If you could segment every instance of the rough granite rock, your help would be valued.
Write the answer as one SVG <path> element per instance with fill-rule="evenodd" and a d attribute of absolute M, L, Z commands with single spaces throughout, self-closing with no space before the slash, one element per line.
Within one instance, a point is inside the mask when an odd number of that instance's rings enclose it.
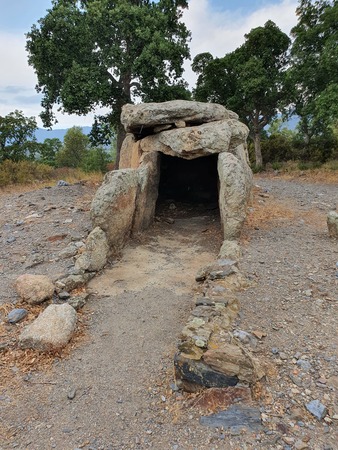
<path fill-rule="evenodd" d="M 232 260 L 237 261 L 241 258 L 242 254 L 241 248 L 240 247 L 238 241 L 234 240 L 224 240 L 221 247 L 219 252 L 218 257 L 222 259 L 228 259 Z"/>
<path fill-rule="evenodd" d="M 329 235 L 331 237 L 338 238 L 338 212 L 336 211 L 330 211 L 327 216 L 327 223 Z"/>
<path fill-rule="evenodd" d="M 19 296 L 26 302 L 30 304 L 37 304 L 41 303 L 46 300 L 52 298 L 54 291 L 55 287 L 51 280 L 45 275 L 41 275 L 23 274 L 18 277 L 15 283 L 15 288 Z"/>
<path fill-rule="evenodd" d="M 91 206 L 91 216 L 94 226 L 98 226 L 105 232 L 112 254 L 116 254 L 120 252 L 131 232 L 135 208 L 135 204 L 138 187 L 138 170 L 130 169 L 111 171 L 106 174 L 103 183 L 96 193 Z"/>
<path fill-rule="evenodd" d="M 178 156 L 187 159 L 192 159 L 228 151 L 231 138 L 231 129 L 227 121 L 218 121 L 204 124 L 192 127 L 180 128 L 170 130 L 143 138 L 140 142 L 140 147 L 143 152 L 150 152 L 156 150 L 171 156 Z"/>
<path fill-rule="evenodd" d="M 144 154 L 141 163 L 141 165 L 138 170 L 138 188 L 135 206 L 135 212 L 132 227 L 132 232 L 135 233 L 145 230 L 152 223 L 155 213 L 156 203 L 158 196 L 158 188 L 160 176 L 160 160 L 158 152 L 153 152 L 148 154 Z"/>
<path fill-rule="evenodd" d="M 88 236 L 86 241 L 85 250 L 77 259 L 75 265 L 75 269 L 87 271 L 98 271 L 102 269 L 107 262 L 107 258 L 109 250 L 109 247 L 105 232 L 99 227 L 95 227 Z"/>
<path fill-rule="evenodd" d="M 226 240 L 233 240 L 239 237 L 246 215 L 246 210 L 251 190 L 251 182 L 249 185 L 245 169 L 237 157 L 230 153 L 220 153 L 218 159 L 218 171 L 220 180 L 219 205 L 224 238 Z"/>
<path fill-rule="evenodd" d="M 24 329 L 19 338 L 19 343 L 22 348 L 31 348 L 43 351 L 50 351 L 63 348 L 70 340 L 74 332 L 76 326 L 77 314 L 74 308 L 68 304 L 57 305 L 53 304 L 48 306 L 38 317 L 38 318 Z"/>
<path fill-rule="evenodd" d="M 122 107 L 121 121 L 127 132 L 137 133 L 142 133 L 142 128 L 149 128 L 161 125 L 175 124 L 175 122 L 180 123 L 183 121 L 189 124 L 199 124 L 231 118 L 238 119 L 238 116 L 234 112 L 226 110 L 222 105 L 211 103 L 207 103 L 179 100 L 175 100 L 161 103 L 147 103 L 136 105 L 127 104 Z"/>

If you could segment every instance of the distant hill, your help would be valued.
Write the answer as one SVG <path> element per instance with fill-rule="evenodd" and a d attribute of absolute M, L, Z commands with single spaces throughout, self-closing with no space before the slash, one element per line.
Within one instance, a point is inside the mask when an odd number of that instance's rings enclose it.
<path fill-rule="evenodd" d="M 46 139 L 58 138 L 59 139 L 63 142 L 64 137 L 68 129 L 56 129 L 52 130 L 40 128 L 35 132 L 35 135 L 38 142 L 42 142 Z M 91 131 L 91 127 L 87 126 L 86 127 L 82 127 L 82 130 L 84 134 L 88 135 Z"/>

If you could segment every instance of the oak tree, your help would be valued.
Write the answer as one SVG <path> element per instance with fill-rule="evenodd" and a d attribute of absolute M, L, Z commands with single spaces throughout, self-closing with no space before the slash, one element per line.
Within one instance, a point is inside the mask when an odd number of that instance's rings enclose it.
<path fill-rule="evenodd" d="M 38 79 L 37 90 L 43 94 L 42 105 L 44 110 L 41 116 L 45 126 L 51 126 L 55 118 L 52 106 L 57 105 L 61 111 L 84 115 L 100 107 L 108 108 L 108 113 L 103 122 L 112 124 L 117 131 L 119 149 L 123 138 L 123 130 L 120 123 L 121 106 L 136 99 L 144 101 L 160 101 L 187 97 L 187 91 L 182 77 L 184 60 L 189 57 L 188 41 L 190 37 L 190 33 L 181 21 L 182 12 L 188 5 L 187 0 L 52 0 L 52 7 L 27 34 L 27 49 L 29 56 L 29 64 L 34 67 Z"/>
<path fill-rule="evenodd" d="M 286 70 L 288 62 L 288 50 L 290 42 L 289 37 L 278 28 L 274 22 L 268 21 L 264 26 L 255 28 L 245 35 L 245 43 L 234 51 L 221 58 L 214 58 L 208 53 L 201 54 L 196 56 L 192 66 L 194 71 L 199 74 L 194 95 L 197 100 L 215 102 L 220 103 L 239 114 L 241 120 L 249 126 L 251 136 L 254 141 L 255 148 L 256 166 L 261 167 L 263 163 L 261 151 L 261 133 L 264 127 L 271 122 L 283 105 L 288 102 L 288 90 L 286 86 Z"/>

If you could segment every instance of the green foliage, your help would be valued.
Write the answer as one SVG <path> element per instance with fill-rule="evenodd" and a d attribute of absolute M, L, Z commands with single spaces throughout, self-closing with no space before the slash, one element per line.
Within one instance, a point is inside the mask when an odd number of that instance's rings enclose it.
<path fill-rule="evenodd" d="M 187 96 L 187 90 L 182 78 L 184 60 L 189 57 L 188 41 L 191 35 L 181 21 L 182 10 L 188 6 L 187 0 L 160 0 L 156 1 L 144 0 L 84 0 L 78 1 L 54 0 L 51 8 L 44 17 L 40 19 L 27 35 L 27 50 L 29 54 L 29 64 L 33 66 L 37 74 L 38 80 L 37 90 L 43 94 L 42 105 L 44 110 L 41 116 L 46 127 L 54 121 L 53 106 L 57 105 L 66 113 L 85 114 L 91 111 L 97 106 L 110 108 L 107 119 L 115 128 L 118 134 L 118 148 L 120 148 L 123 131 L 120 122 L 121 109 L 124 104 L 131 103 L 135 96 L 141 97 L 144 101 L 160 101 Z"/>
<path fill-rule="evenodd" d="M 100 172 L 104 173 L 107 172 L 107 168 L 108 164 L 112 162 L 111 156 L 107 152 L 104 147 L 97 147 L 95 148 L 90 148 L 83 159 L 81 164 L 81 168 L 86 172 Z"/>
<path fill-rule="evenodd" d="M 288 103 L 288 92 L 285 72 L 288 62 L 288 57 L 287 53 L 290 42 L 288 36 L 279 29 L 272 21 L 268 21 L 264 26 L 253 29 L 245 36 L 246 40 L 244 44 L 233 52 L 226 55 L 222 58 L 214 58 L 208 53 L 197 55 L 193 62 L 193 70 L 199 74 L 196 88 L 194 92 L 196 100 L 216 102 L 224 105 L 229 109 L 236 111 L 244 122 L 249 126 L 255 145 L 255 159 L 257 168 L 262 166 L 262 160 L 260 142 L 262 130 L 276 115 L 278 110 Z"/>
<path fill-rule="evenodd" d="M 85 157 L 88 152 L 89 142 L 89 138 L 82 131 L 81 127 L 74 126 L 68 130 L 64 137 L 64 143 L 62 148 L 56 155 L 55 159 L 57 167 L 71 167 L 73 168 L 80 167 Z"/>
<path fill-rule="evenodd" d="M 13 184 L 24 184 L 32 182 L 45 180 L 50 178 L 52 174 L 53 170 L 50 166 L 26 160 L 16 162 L 8 159 L 0 164 L 0 186 L 5 186 Z"/>
<path fill-rule="evenodd" d="M 47 164 L 51 166 L 56 166 L 56 159 L 57 155 L 60 151 L 62 148 L 62 142 L 57 138 L 46 138 L 43 143 L 39 144 L 38 151 L 39 157 L 39 161 L 44 164 Z"/>
<path fill-rule="evenodd" d="M 292 65 L 288 75 L 291 83 L 294 87 L 293 96 L 294 109 L 293 113 L 297 114 L 300 118 L 299 130 L 308 145 L 315 136 L 327 135 L 330 124 L 338 118 L 338 63 L 337 52 L 338 30 L 338 3 L 334 1 L 320 0 L 315 1 L 307 0 L 301 0 L 297 10 L 298 22 L 291 32 L 294 39 L 291 52 L 292 58 Z"/>
<path fill-rule="evenodd" d="M 14 110 L 16 111 L 10 113 L 6 116 L 2 117 L 0 115 L 0 162 L 7 160 L 18 161 L 26 159 L 33 159 L 38 147 L 35 137 L 35 132 L 37 128 L 35 117 L 25 117 L 22 111 Z"/>

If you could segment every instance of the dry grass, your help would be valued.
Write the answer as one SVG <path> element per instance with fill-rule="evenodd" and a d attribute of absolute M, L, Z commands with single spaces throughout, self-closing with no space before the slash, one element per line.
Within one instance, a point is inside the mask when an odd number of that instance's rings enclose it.
<path fill-rule="evenodd" d="M 253 194 L 253 201 L 252 205 L 249 209 L 246 221 L 246 228 L 252 229 L 253 228 L 268 229 L 280 222 L 294 220 L 296 213 L 296 207 L 289 202 L 287 203 L 278 202 L 271 196 L 261 198 L 260 189 L 255 187 Z"/>
<path fill-rule="evenodd" d="M 68 357 L 71 353 L 73 349 L 83 344 L 87 337 L 86 328 L 87 330 L 87 318 L 85 313 L 78 311 L 78 319 L 76 331 L 69 344 L 64 348 L 58 351 L 42 352 L 31 349 L 21 349 L 18 342 L 20 333 L 29 324 L 44 310 L 47 304 L 39 305 L 28 305 L 23 303 L 14 305 L 17 308 L 26 308 L 29 312 L 25 319 L 17 324 L 11 324 L 4 322 L 0 322 L 0 343 L 7 343 L 7 347 L 0 352 L 0 364 L 1 374 L 0 389 L 10 387 L 15 387 L 18 383 L 22 382 L 25 375 L 32 372 L 47 372 L 51 370 L 55 359 L 62 359 Z M 0 313 L 2 317 L 6 317 L 9 311 L 13 309 L 13 304 L 2 304 L 0 307 Z"/>
<path fill-rule="evenodd" d="M 28 192 L 39 189 L 55 186 L 57 182 L 62 179 L 70 184 L 81 183 L 96 185 L 101 184 L 103 179 L 103 174 L 100 172 L 95 172 L 87 173 L 82 171 L 78 169 L 70 169 L 67 168 L 63 169 L 55 169 L 53 176 L 53 178 L 47 180 L 41 181 L 37 181 L 29 183 L 23 184 L 12 184 L 5 186 L 0 187 L 0 195 L 13 194 L 18 194 Z"/>
<path fill-rule="evenodd" d="M 296 162 L 289 162 L 282 165 L 282 166 L 277 175 L 274 171 L 263 172 L 259 174 L 259 177 L 270 178 L 277 178 L 285 180 L 292 180 L 312 183 L 329 184 L 338 184 L 338 171 L 333 164 L 328 163 L 319 168 L 315 168 L 306 170 L 302 170 L 298 168 Z"/>

